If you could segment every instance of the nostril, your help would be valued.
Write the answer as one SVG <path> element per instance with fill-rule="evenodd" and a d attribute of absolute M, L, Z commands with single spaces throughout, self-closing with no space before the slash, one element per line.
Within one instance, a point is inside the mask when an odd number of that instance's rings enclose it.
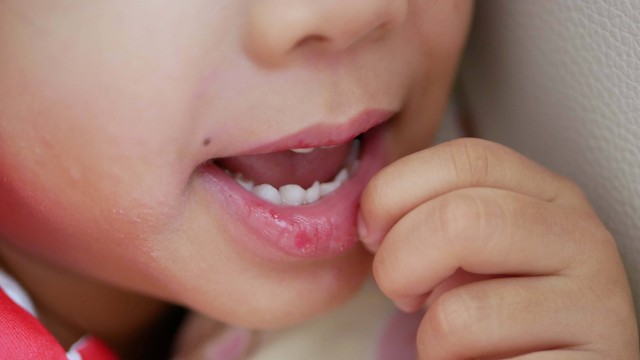
<path fill-rule="evenodd" d="M 347 40 L 338 36 L 333 37 L 317 34 L 309 35 L 299 40 L 292 48 L 293 49 L 312 48 L 328 50 L 344 50 L 349 48 L 356 44 L 367 40 L 372 42 L 376 42 L 384 38 L 390 27 L 388 23 L 384 23 L 379 25 L 371 30 L 371 31 L 347 38 Z"/>
<path fill-rule="evenodd" d="M 250 7 L 245 32 L 244 45 L 247 53 L 258 65 L 277 66 L 288 63 L 290 60 L 299 58 L 298 54 L 310 54 L 327 55 L 334 54 L 347 49 L 351 50 L 365 44 L 382 40 L 404 22 L 407 10 L 407 0 L 255 0 L 255 4 Z"/>
<path fill-rule="evenodd" d="M 335 37 L 319 35 L 309 35 L 298 41 L 291 49 L 296 51 L 300 54 L 307 54 L 314 53 L 318 55 L 333 53 L 337 51 L 343 51 L 356 48 L 358 45 L 368 43 L 377 43 L 385 38 L 387 29 L 387 25 L 381 25 L 370 32 L 346 38 L 340 37 Z"/>
<path fill-rule="evenodd" d="M 329 38 L 325 36 L 319 35 L 309 35 L 300 40 L 295 44 L 294 48 L 298 48 L 308 46 L 308 45 L 321 44 L 329 42 Z"/>

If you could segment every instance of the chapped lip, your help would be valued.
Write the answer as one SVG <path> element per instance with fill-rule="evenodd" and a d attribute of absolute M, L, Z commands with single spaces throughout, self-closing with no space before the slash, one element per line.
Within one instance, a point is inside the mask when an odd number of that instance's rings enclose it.
<path fill-rule="evenodd" d="M 339 145 L 349 142 L 361 134 L 390 119 L 396 112 L 392 110 L 380 109 L 369 109 L 363 111 L 354 117 L 350 121 L 340 124 L 316 124 L 276 140 L 267 142 L 253 147 L 248 150 L 236 155 L 252 155 L 269 153 L 299 148 L 310 148 Z"/>
<path fill-rule="evenodd" d="M 275 205 L 259 198 L 245 189 L 212 162 L 203 164 L 201 173 L 204 185 L 214 202 L 224 209 L 225 213 L 229 214 L 228 223 L 235 236 L 235 242 L 260 258 L 278 261 L 327 258 L 344 254 L 357 246 L 356 219 L 361 193 L 371 177 L 385 165 L 385 136 L 387 128 L 384 123 L 395 115 L 395 111 L 381 110 L 367 110 L 359 114 L 346 123 L 339 125 L 325 125 L 313 126 L 279 139 L 251 148 L 254 154 L 281 151 L 293 148 L 327 146 L 345 143 L 365 132 L 361 151 L 360 164 L 354 174 L 334 192 L 314 203 L 302 206 L 285 206 Z"/>

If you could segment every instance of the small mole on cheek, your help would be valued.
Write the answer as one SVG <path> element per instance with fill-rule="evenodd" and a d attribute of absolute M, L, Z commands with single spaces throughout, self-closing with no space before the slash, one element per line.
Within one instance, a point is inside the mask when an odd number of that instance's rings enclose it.
<path fill-rule="evenodd" d="M 203 146 L 208 146 L 211 142 L 211 138 L 207 137 L 208 138 L 205 138 L 203 142 Z"/>

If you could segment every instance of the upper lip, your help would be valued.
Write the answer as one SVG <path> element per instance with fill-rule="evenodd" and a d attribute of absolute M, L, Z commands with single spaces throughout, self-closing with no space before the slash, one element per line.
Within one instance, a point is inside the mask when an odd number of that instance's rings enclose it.
<path fill-rule="evenodd" d="M 343 144 L 353 139 L 359 135 L 388 120 L 395 114 L 395 111 L 384 109 L 368 109 L 359 113 L 346 122 L 338 124 L 318 124 L 310 126 L 292 134 L 287 135 L 276 140 L 267 142 L 251 148 L 241 155 L 261 154 L 281 151 L 299 148 L 312 148 L 324 146 L 331 146 Z"/>

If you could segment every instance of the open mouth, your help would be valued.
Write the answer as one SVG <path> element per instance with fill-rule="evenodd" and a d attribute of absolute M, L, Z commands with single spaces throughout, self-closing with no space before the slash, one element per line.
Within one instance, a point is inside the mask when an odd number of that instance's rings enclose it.
<path fill-rule="evenodd" d="M 251 155 L 214 160 L 214 163 L 221 168 L 239 184 L 254 195 L 274 205 L 297 206 L 313 204 L 334 192 L 355 173 L 359 165 L 360 147 L 363 135 L 358 137 L 344 144 L 311 148 L 297 148 L 269 154 Z"/>
<path fill-rule="evenodd" d="M 343 127 L 309 129 L 304 132 L 240 155 L 209 160 L 203 168 L 210 193 L 232 216 L 231 232 L 237 235 L 238 241 L 260 256 L 276 255 L 297 258 L 322 258 L 338 255 L 347 251 L 357 245 L 356 219 L 361 193 L 371 177 L 385 165 L 384 136 L 385 122 L 391 118 L 393 112 L 380 110 L 365 112 Z"/>

